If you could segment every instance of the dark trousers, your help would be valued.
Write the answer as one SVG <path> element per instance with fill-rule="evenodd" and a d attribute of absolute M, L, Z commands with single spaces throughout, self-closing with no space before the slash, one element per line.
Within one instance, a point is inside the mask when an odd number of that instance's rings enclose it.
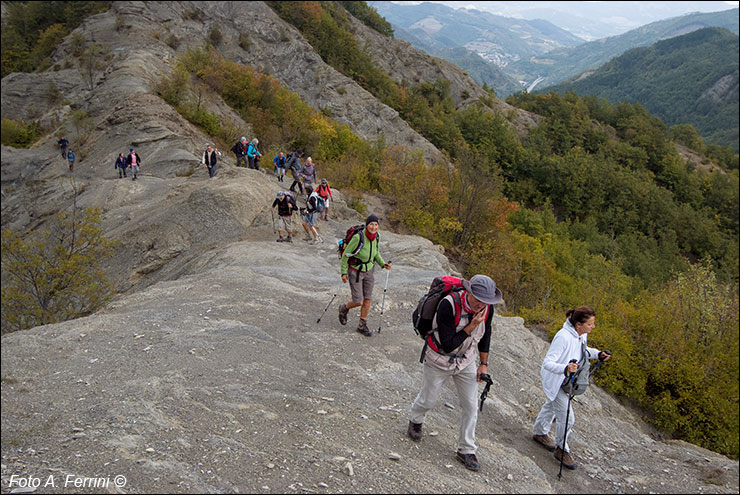
<path fill-rule="evenodd" d="M 255 169 L 255 170 L 259 169 L 257 162 L 254 157 L 247 157 L 248 159 L 248 165 L 250 169 Z"/>
<path fill-rule="evenodd" d="M 295 187 L 297 184 L 300 190 L 301 194 L 305 194 L 302 182 L 298 179 L 295 179 L 290 187 L 291 192 L 292 191 L 295 192 Z"/>
<path fill-rule="evenodd" d="M 213 178 L 216 172 L 217 165 L 214 165 L 210 167 L 208 167 L 209 177 L 212 178 Z"/>
<path fill-rule="evenodd" d="M 119 178 L 123 178 L 127 177 L 126 173 L 125 168 L 119 168 Z"/>
<path fill-rule="evenodd" d="M 243 162 L 244 165 L 242 166 L 246 167 L 248 166 L 247 159 L 246 155 L 237 155 L 236 162 L 236 166 L 239 167 L 241 162 Z"/>

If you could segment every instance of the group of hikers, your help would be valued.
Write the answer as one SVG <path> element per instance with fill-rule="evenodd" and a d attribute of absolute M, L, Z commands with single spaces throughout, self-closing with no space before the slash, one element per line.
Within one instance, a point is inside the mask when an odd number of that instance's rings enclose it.
<path fill-rule="evenodd" d="M 67 136 L 63 136 L 58 140 L 58 144 L 60 148 L 62 157 L 67 163 L 70 172 L 73 172 L 74 165 L 76 161 L 76 154 L 70 145 L 69 140 L 65 137 Z"/>
<path fill-rule="evenodd" d="M 476 454 L 475 433 L 478 411 L 478 383 L 486 382 L 480 408 L 492 382 L 488 369 L 494 306 L 503 300 L 502 293 L 490 277 L 478 273 L 468 280 L 437 276 L 414 313 L 414 327 L 424 340 L 421 358 L 423 369 L 421 388 L 409 409 L 407 435 L 414 441 L 422 441 L 425 416 L 437 403 L 444 383 L 451 377 L 461 406 L 461 416 L 456 457 L 466 468 L 476 471 L 481 467 Z M 597 366 L 611 357 L 610 352 L 588 347 L 586 338 L 595 327 L 595 311 L 587 305 L 567 310 L 564 325 L 553 339 L 541 366 L 542 388 L 547 398 L 534 423 L 532 439 L 553 454 L 563 468 L 575 469 L 577 465 L 567 442 L 567 433 L 575 423 L 571 404 L 574 395 L 582 394 L 588 386 L 590 373 L 589 359 L 599 359 Z M 288 153 L 279 152 L 273 160 L 277 181 L 283 183 L 286 171 L 291 171 L 294 180 L 290 188 L 277 192 L 271 211 L 278 208 L 277 242 L 292 242 L 292 215 L 299 210 L 306 241 L 323 242 L 316 226 L 320 215 L 327 221 L 329 202 L 333 196 L 327 180 L 323 178 L 316 188 L 316 169 L 310 156 L 302 165 L 303 150 Z M 380 252 L 379 218 L 371 213 L 362 225 L 353 226 L 339 243 L 341 282 L 350 286 L 351 299 L 338 307 L 338 318 L 341 325 L 347 325 L 350 309 L 361 307 L 356 331 L 367 337 L 374 335 L 367 324 L 371 303 L 376 265 L 390 271 L 393 263 L 385 261 Z M 236 156 L 236 165 L 258 170 L 261 154 L 257 148 L 257 137 L 248 142 L 243 136 L 232 149 Z M 142 161 L 133 147 L 127 156 L 120 152 L 114 164 L 123 179 L 128 169 L 135 181 Z M 221 151 L 209 144 L 200 161 L 213 178 Z M 63 136 L 57 143 L 72 172 L 76 156 Z M 296 186 L 305 198 L 306 208 L 297 207 Z M 554 440 L 548 436 L 554 421 L 556 425 Z"/>
<path fill-rule="evenodd" d="M 481 396 L 480 411 L 492 382 L 488 369 L 494 306 L 503 300 L 503 295 L 488 275 L 477 274 L 468 280 L 451 277 L 436 277 L 413 314 L 414 327 L 424 340 L 421 359 L 423 370 L 421 387 L 408 412 L 407 435 L 414 441 L 422 441 L 426 414 L 437 404 L 444 383 L 451 377 L 461 406 L 461 415 L 456 458 L 468 469 L 476 471 L 481 467 L 476 454 L 475 431 L 478 412 L 478 383 L 488 383 Z M 575 424 L 571 403 L 574 396 L 582 394 L 588 386 L 590 376 L 601 363 L 610 359 L 611 353 L 587 346 L 587 337 L 595 328 L 595 311 L 586 305 L 566 311 L 563 327 L 554 337 L 541 365 L 541 381 L 546 400 L 534 422 L 532 440 L 552 453 L 560 465 L 560 478 L 563 466 L 572 470 L 577 466 L 567 441 L 567 433 Z M 341 257 L 340 272 L 342 283 L 350 283 L 351 299 L 338 307 L 338 318 L 341 325 L 347 325 L 350 309 L 361 307 L 357 332 L 369 337 L 374 333 L 367 326 L 374 284 L 375 265 L 391 271 L 392 264 L 385 261 L 380 252 L 379 218 L 371 213 L 363 224 L 350 228 L 339 247 Z M 549 435 L 553 421 L 556 425 L 554 440 Z M 599 359 L 595 369 L 590 369 L 589 360 Z"/>
<path fill-rule="evenodd" d="M 421 333 L 425 341 L 420 361 L 424 364 L 420 391 L 409 409 L 407 434 L 413 441 L 422 441 L 422 429 L 426 414 L 437 404 L 444 382 L 452 377 L 461 407 L 461 419 L 456 457 L 467 469 L 478 471 L 481 465 L 476 455 L 475 432 L 478 410 L 478 383 L 487 382 L 480 406 L 492 383 L 488 370 L 488 362 L 494 306 L 502 301 L 503 295 L 489 276 L 478 274 L 467 280 L 438 276 L 420 303 L 417 312 L 426 304 L 431 307 L 427 331 Z M 595 327 L 595 312 L 588 305 L 568 310 L 562 329 L 555 335 L 541 366 L 542 385 L 546 398 L 533 427 L 532 439 L 553 454 L 561 468 L 575 469 L 577 465 L 567 442 L 567 433 L 575 423 L 571 402 L 573 396 L 585 392 L 589 382 L 589 359 L 599 359 L 600 363 L 610 358 L 610 351 L 601 351 L 587 346 L 587 336 Z M 368 337 L 373 335 L 367 324 L 375 282 L 375 265 L 390 271 L 393 263 L 385 261 L 380 251 L 379 217 L 371 213 L 362 225 L 352 226 L 339 244 L 341 281 L 350 285 L 351 299 L 338 307 L 338 318 L 341 325 L 346 325 L 352 308 L 361 308 L 356 332 Z M 285 171 L 291 171 L 294 180 L 290 188 L 277 193 L 271 209 L 278 209 L 277 242 L 292 242 L 292 216 L 299 209 L 306 241 L 323 242 L 316 228 L 316 221 L 321 213 L 326 214 L 332 193 L 325 178 L 314 190 L 316 171 L 310 157 L 302 164 L 303 151 L 299 150 L 286 155 L 281 152 L 274 159 L 274 172 L 280 182 L 284 182 Z M 306 198 L 306 208 L 298 208 L 296 200 L 296 187 Z M 549 435 L 553 421 L 556 425 L 554 440 Z"/>
<path fill-rule="evenodd" d="M 333 197 L 327 179 L 323 178 L 319 186 L 313 189 L 311 185 L 306 186 L 305 208 L 297 207 L 296 192 L 291 190 L 278 191 L 272 205 L 272 210 L 278 208 L 278 220 L 275 228 L 279 236 L 276 242 L 293 242 L 292 221 L 294 212 L 299 211 L 302 225 L 305 232 L 304 240 L 312 242 L 313 244 L 322 243 L 324 239 L 320 236 L 317 219 L 328 220 L 329 200 Z"/>
<path fill-rule="evenodd" d="M 114 170 L 118 170 L 119 178 L 127 178 L 127 170 L 129 170 L 133 181 L 136 180 L 138 175 L 141 163 L 141 159 L 132 146 L 126 156 L 122 151 L 117 157 L 114 164 Z M 61 152 L 62 158 L 68 162 L 69 171 L 73 173 L 73 168 L 76 161 L 76 155 L 74 151 L 70 146 L 69 140 L 64 135 L 57 141 Z"/>
<path fill-rule="evenodd" d="M 138 175 L 141 163 L 141 159 L 134 149 L 135 148 L 130 148 L 127 156 L 126 157 L 122 151 L 118 156 L 113 168 L 118 170 L 119 178 L 126 178 L 127 176 L 126 170 L 129 169 L 133 180 L 136 180 Z"/>

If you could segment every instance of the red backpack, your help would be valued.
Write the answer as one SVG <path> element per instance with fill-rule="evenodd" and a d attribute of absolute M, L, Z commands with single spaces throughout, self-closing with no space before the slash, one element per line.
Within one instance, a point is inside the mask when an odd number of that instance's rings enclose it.
<path fill-rule="evenodd" d="M 339 259 L 342 259 L 342 255 L 348 256 L 352 262 L 351 258 L 361 251 L 363 246 L 365 245 L 365 224 L 362 223 L 348 228 L 344 235 L 344 238 L 339 240 L 337 244 L 337 254 L 339 255 Z M 344 250 L 349 246 L 349 242 L 356 234 L 360 234 L 360 242 L 357 243 L 357 248 L 354 252 L 345 254 Z M 378 243 L 380 243 L 380 233 L 378 233 Z"/>
<path fill-rule="evenodd" d="M 427 347 L 440 354 L 449 357 L 451 363 L 457 358 L 464 358 L 464 355 L 460 355 L 444 352 L 438 342 L 433 335 L 432 328 L 433 321 L 438 309 L 439 305 L 447 295 L 452 295 L 455 316 L 454 321 L 455 327 L 459 324 L 462 314 L 462 295 L 460 291 L 464 290 L 463 279 L 449 276 L 443 276 L 434 278 L 427 293 L 422 297 L 412 315 L 414 330 L 425 341 L 420 358 L 420 363 L 424 362 Z M 489 308 L 485 309 L 487 318 Z"/>
<path fill-rule="evenodd" d="M 456 277 L 446 276 L 434 278 L 427 293 L 422 297 L 412 315 L 413 324 L 415 332 L 424 340 L 431 330 L 433 321 L 440 303 L 446 296 L 452 293 L 455 307 L 455 325 L 459 324 L 462 311 L 462 303 L 459 291 L 464 290 L 461 279 Z"/>

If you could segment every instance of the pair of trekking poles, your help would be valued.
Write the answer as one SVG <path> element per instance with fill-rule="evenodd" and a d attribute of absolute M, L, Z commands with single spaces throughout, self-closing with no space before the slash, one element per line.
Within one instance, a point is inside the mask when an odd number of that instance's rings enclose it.
<path fill-rule="evenodd" d="M 577 373 L 569 373 L 569 387 L 567 411 L 566 410 L 565 428 L 562 447 L 561 448 L 560 466 L 558 476 L 557 474 L 558 480 L 562 480 L 562 474 L 563 462 L 568 431 L 568 427 L 569 415 L 571 407 L 571 402 L 574 396 L 574 383 Z M 604 362 L 600 357 L 598 362 L 591 373 L 589 379 L 593 378 L 600 365 Z M 611 355 L 610 350 L 603 350 L 604 354 Z M 577 359 L 572 359 L 569 363 L 577 363 Z M 481 408 L 482 410 L 482 403 Z"/>
<path fill-rule="evenodd" d="M 383 293 L 383 297 L 381 306 L 380 323 L 378 328 L 377 333 L 381 333 L 383 315 L 384 313 L 384 305 L 385 297 L 387 292 L 389 276 L 390 270 L 387 270 L 385 285 Z M 335 290 L 334 294 L 321 315 L 317 320 L 317 324 L 319 323 L 336 297 L 343 284 L 344 283 L 340 283 Z M 392 261 L 388 260 L 388 264 L 392 263 Z"/>

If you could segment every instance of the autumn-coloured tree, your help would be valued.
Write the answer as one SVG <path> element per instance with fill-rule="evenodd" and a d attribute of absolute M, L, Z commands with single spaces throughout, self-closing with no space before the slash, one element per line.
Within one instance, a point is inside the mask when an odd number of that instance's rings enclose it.
<path fill-rule="evenodd" d="M 71 213 L 60 213 L 47 229 L 40 232 L 32 232 L 23 238 L 19 233 L 8 230 L 2 230 L 2 333 L 10 332 L 67 320 L 86 315 L 100 307 L 111 295 L 111 287 L 99 265 L 102 260 L 112 255 L 113 242 L 106 238 L 100 225 L 100 213 L 98 209 L 86 209 L 82 215 L 74 206 Z"/>

